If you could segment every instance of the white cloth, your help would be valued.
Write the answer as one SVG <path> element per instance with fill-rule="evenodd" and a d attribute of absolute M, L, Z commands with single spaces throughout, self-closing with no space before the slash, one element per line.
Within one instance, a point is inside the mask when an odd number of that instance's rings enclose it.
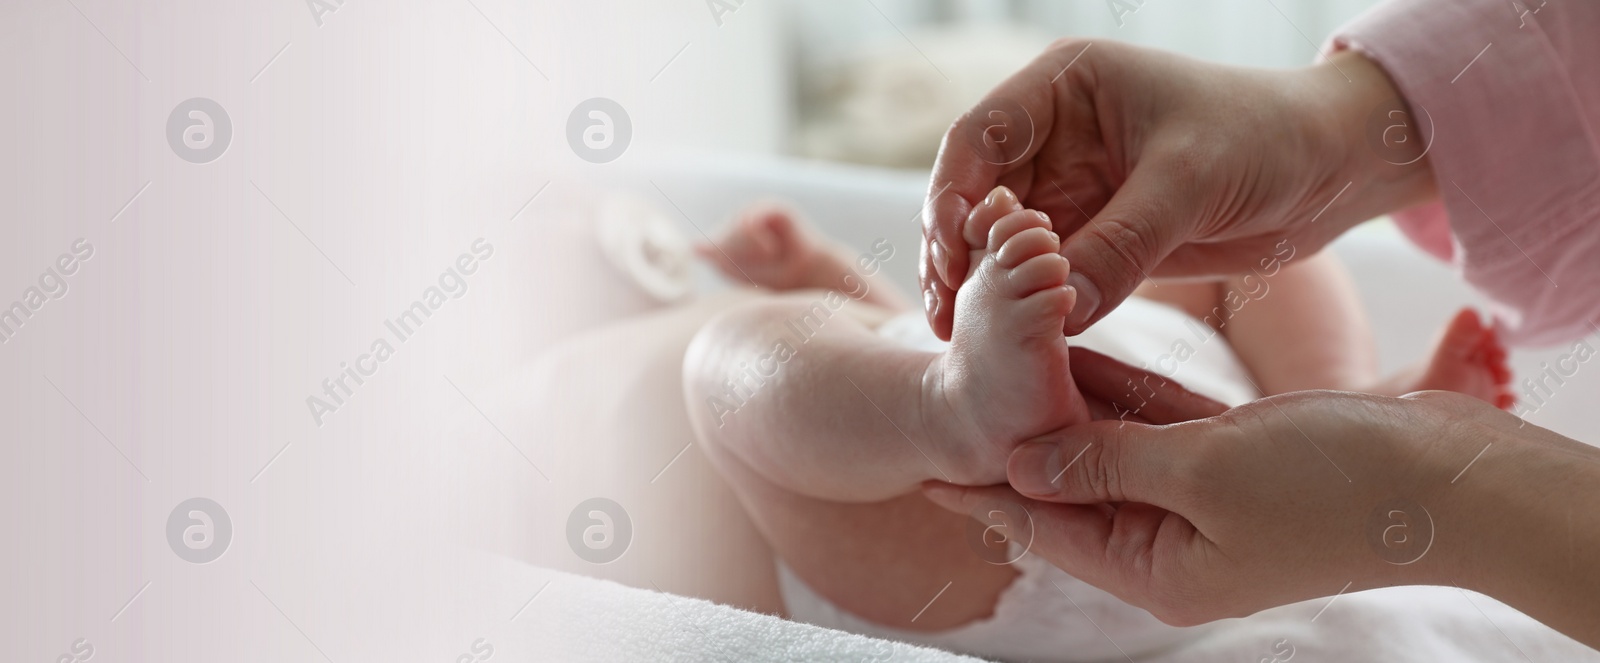
<path fill-rule="evenodd" d="M 482 554 L 463 561 L 455 574 L 438 575 L 439 591 L 418 591 L 416 570 L 362 567 L 353 572 L 362 587 L 395 588 L 380 601 L 342 614 L 370 616 L 371 627 L 342 645 L 336 628 L 320 644 L 336 655 L 339 649 L 379 648 L 381 654 L 417 646 L 414 638 L 372 638 L 396 622 L 444 624 L 444 644 L 464 651 L 472 641 L 459 636 L 460 632 L 487 637 L 499 654 L 492 659 L 585 662 L 684 661 L 737 662 L 884 661 L 892 663 L 966 663 L 975 659 L 865 635 L 845 633 L 689 598 L 541 569 L 494 555 Z M 1129 648 L 1128 656 L 1143 663 L 1267 663 L 1353 661 L 1395 663 L 1444 661 L 1600 663 L 1600 654 L 1490 598 L 1448 587 L 1402 587 L 1339 595 L 1285 606 L 1219 625 L 1192 642 L 1144 656 Z M 319 580 L 329 587 L 351 586 L 352 571 L 343 568 Z M 1063 585 L 1079 604 L 1094 614 L 1074 585 Z M 405 659 L 402 652 L 374 660 Z M 1128 661 L 1114 650 L 1110 660 Z"/>
<path fill-rule="evenodd" d="M 999 596 L 993 615 L 950 630 L 935 632 L 912 632 L 880 626 L 842 610 L 813 591 L 779 559 L 777 563 L 779 586 L 791 619 L 844 631 L 1007 661 L 1112 661 L 1154 653 L 1191 640 L 1216 625 L 1182 628 L 1167 626 L 1145 611 L 1070 576 L 1032 553 L 1022 553 L 1011 566 L 1020 574 Z"/>
<path fill-rule="evenodd" d="M 531 641 L 531 646 L 505 647 L 506 660 L 621 663 L 645 661 L 736 663 L 756 661 L 811 662 L 975 663 L 973 659 L 937 650 L 826 629 L 687 597 L 624 586 L 613 582 L 555 572 L 544 585 L 534 584 L 531 591 L 539 591 L 511 626 L 487 634 L 496 645 L 513 633 Z"/>
<path fill-rule="evenodd" d="M 396 623 L 433 625 L 408 632 L 439 632 L 424 644 L 466 650 L 471 642 L 463 633 L 486 637 L 501 660 L 564 661 L 822 662 L 965 663 L 974 659 L 864 635 L 845 633 L 707 602 L 534 567 L 495 555 L 477 554 L 460 562 L 455 573 L 438 575 L 421 592 L 413 561 L 398 565 L 385 560 L 352 570 L 343 567 L 315 579 L 327 587 L 386 588 L 326 619 L 349 628 L 352 615 L 363 617 L 355 630 L 332 629 L 318 642 L 332 653 L 378 648 L 373 660 L 398 660 L 421 646 L 415 637 L 373 637 Z M 1146 656 L 1127 651 L 1139 663 L 1267 663 L 1353 661 L 1395 663 L 1444 661 L 1600 663 L 1600 654 L 1487 597 L 1447 587 L 1400 587 L 1323 598 L 1273 609 L 1215 627 L 1195 641 Z M 1063 585 L 1079 604 L 1091 610 L 1073 586 Z M 1110 660 L 1129 660 L 1114 652 Z"/>
<path fill-rule="evenodd" d="M 1051 661 L 1089 661 L 1118 660 L 1154 653 L 1194 639 L 1213 626 L 1183 629 L 1163 624 L 1146 612 L 1073 577 L 1031 553 L 1023 552 L 1012 565 L 1019 575 L 999 598 L 992 616 L 949 630 L 931 633 L 905 631 L 879 626 L 838 608 L 812 590 L 780 560 L 777 565 L 783 600 L 792 619 L 831 628 L 1006 660 Z M 1072 343 L 1179 380 L 1195 391 L 1232 405 L 1257 397 L 1241 363 L 1225 340 L 1200 322 L 1171 306 L 1133 297 L 1085 333 L 1072 339 Z M 910 348 L 933 352 L 945 351 L 949 345 L 935 337 L 920 312 L 895 317 L 878 328 L 878 333 Z"/>

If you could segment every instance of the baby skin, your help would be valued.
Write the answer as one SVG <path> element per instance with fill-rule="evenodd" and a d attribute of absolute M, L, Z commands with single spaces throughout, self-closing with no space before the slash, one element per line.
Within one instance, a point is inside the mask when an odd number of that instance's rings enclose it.
<path fill-rule="evenodd" d="M 944 353 L 912 349 L 879 336 L 875 328 L 909 308 L 891 285 L 856 271 L 857 258 L 814 231 L 792 210 L 768 204 L 752 208 L 699 253 L 731 279 L 771 291 L 771 295 L 737 306 L 710 322 L 691 343 L 683 365 L 687 405 L 704 453 L 728 481 L 778 556 L 815 591 L 846 611 L 887 627 L 916 631 L 943 631 L 988 616 L 1016 571 L 982 560 L 966 543 L 966 517 L 945 511 L 920 496 L 920 483 L 933 479 L 971 485 L 1003 483 L 1008 453 L 1024 440 L 1090 419 L 1088 409 L 1071 377 L 1063 322 L 1077 295 L 1066 283 L 1070 270 L 1049 220 L 1001 187 L 976 207 L 964 229 L 974 266 L 959 292 L 951 343 Z M 1397 393 L 1439 388 L 1463 391 L 1502 405 L 1510 375 L 1493 334 L 1468 310 L 1451 322 L 1432 361 L 1413 371 L 1381 382 L 1374 377 L 1372 347 L 1352 293 L 1332 257 L 1317 256 L 1284 268 L 1271 296 L 1253 304 L 1221 328 L 1263 392 L 1331 388 Z M 1226 284 L 1163 284 L 1143 293 L 1200 317 L 1217 304 Z M 1284 327 L 1308 323 L 1312 335 L 1284 333 Z"/>
<path fill-rule="evenodd" d="M 888 427 L 895 457 L 904 457 L 894 482 L 884 482 L 883 466 L 862 468 L 875 479 L 849 491 L 855 499 L 878 499 L 912 491 L 924 480 L 937 478 L 969 483 L 1003 482 L 1005 461 L 1016 443 L 1089 418 L 1087 408 L 1070 377 L 1067 342 L 1060 331 L 1064 316 L 1072 309 L 1075 293 L 1065 285 L 1070 269 L 1047 219 L 1040 212 L 984 206 L 968 227 L 974 265 L 960 301 L 957 328 L 948 353 L 909 351 L 878 337 L 871 329 L 887 315 L 905 310 L 882 307 L 884 300 L 903 301 L 888 284 L 874 283 L 865 297 L 823 320 L 812 305 L 826 298 L 825 288 L 843 292 L 852 259 L 782 208 L 763 206 L 746 213 L 721 239 L 698 250 L 733 279 L 751 281 L 780 295 L 714 321 L 701 340 L 717 339 L 716 355 L 750 343 L 754 358 L 769 354 L 775 342 L 787 340 L 796 351 L 764 385 L 747 383 L 755 394 L 737 411 L 717 416 L 717 429 L 739 431 L 765 416 L 756 397 L 770 389 L 778 401 L 825 396 L 793 392 L 815 368 L 827 371 L 819 377 L 840 388 L 828 398 L 832 411 L 846 439 L 872 421 Z M 795 466 L 815 465 L 816 447 L 787 444 L 758 449 L 757 467 L 772 463 L 773 479 L 837 500 L 840 494 L 795 476 Z M 804 319 L 809 312 L 816 323 L 813 337 L 794 337 L 794 325 L 775 324 Z M 878 449 L 864 452 L 852 443 L 843 458 L 869 453 L 876 463 L 886 460 Z M 704 376 L 720 381 L 731 374 L 712 372 Z M 713 332 L 732 327 L 732 338 Z M 825 474 L 841 474 L 827 461 Z M 784 430 L 794 430 L 784 414 Z M 819 439 L 812 444 L 839 444 Z"/>

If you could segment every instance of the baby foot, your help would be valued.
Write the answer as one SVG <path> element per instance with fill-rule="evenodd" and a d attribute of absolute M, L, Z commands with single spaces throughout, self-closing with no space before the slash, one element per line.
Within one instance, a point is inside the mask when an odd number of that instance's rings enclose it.
<path fill-rule="evenodd" d="M 1493 328 L 1483 324 L 1474 310 L 1466 308 L 1459 311 L 1442 332 L 1433 355 L 1426 366 L 1418 366 L 1397 380 L 1397 390 L 1400 394 L 1424 390 L 1447 390 L 1472 396 L 1508 410 L 1516 401 L 1510 386 L 1512 376 L 1507 364 L 1507 353 Z"/>
<path fill-rule="evenodd" d="M 757 203 L 746 209 L 713 242 L 696 244 L 695 251 L 700 257 L 713 265 L 729 279 L 736 282 L 752 282 L 757 286 L 781 290 L 811 287 L 838 287 L 837 283 L 818 284 L 812 282 L 820 267 L 819 263 L 833 258 L 825 242 L 794 209 L 781 203 Z"/>
<path fill-rule="evenodd" d="M 1007 458 L 1018 442 L 1089 419 L 1087 407 L 1070 375 L 1067 343 L 1061 328 L 1075 302 L 1077 293 L 1066 285 L 1070 265 L 1060 253 L 1060 239 L 1043 213 L 1022 209 L 1008 189 L 1000 188 L 975 209 L 964 230 L 969 246 L 981 247 L 971 253 L 971 272 L 958 291 L 950 350 L 935 365 L 940 393 L 952 419 L 943 427 L 950 435 L 943 444 L 960 467 L 946 468 L 957 483 L 986 484 L 1004 481 Z"/>

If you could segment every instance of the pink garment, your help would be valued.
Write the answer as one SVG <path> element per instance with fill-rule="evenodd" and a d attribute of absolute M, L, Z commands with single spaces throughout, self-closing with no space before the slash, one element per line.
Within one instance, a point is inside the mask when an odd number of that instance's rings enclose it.
<path fill-rule="evenodd" d="M 1334 48 L 1352 48 L 1377 62 L 1394 81 L 1419 119 L 1425 114 L 1433 121 L 1433 140 L 1429 154 L 1441 200 L 1394 215 L 1407 236 L 1430 253 L 1455 264 L 1467 281 L 1496 303 L 1494 313 L 1508 344 L 1545 346 L 1600 332 L 1594 321 L 1600 317 L 1600 148 L 1595 131 L 1600 124 L 1600 2 L 1589 0 L 1389 0 L 1336 32 Z"/>

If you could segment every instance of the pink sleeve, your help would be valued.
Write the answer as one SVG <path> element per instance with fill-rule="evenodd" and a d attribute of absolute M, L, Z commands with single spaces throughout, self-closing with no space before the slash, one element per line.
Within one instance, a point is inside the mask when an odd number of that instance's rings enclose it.
<path fill-rule="evenodd" d="M 1396 83 L 1425 132 L 1430 119 L 1433 127 L 1429 153 L 1441 200 L 1394 215 L 1402 230 L 1424 249 L 1457 265 L 1465 279 L 1494 302 L 1494 312 L 1508 343 L 1544 346 L 1600 332 L 1593 322 L 1600 314 L 1600 157 L 1595 130 L 1600 121 L 1600 2 L 1585 0 L 1390 0 L 1337 31 L 1334 47 L 1355 49 L 1378 63 Z"/>

